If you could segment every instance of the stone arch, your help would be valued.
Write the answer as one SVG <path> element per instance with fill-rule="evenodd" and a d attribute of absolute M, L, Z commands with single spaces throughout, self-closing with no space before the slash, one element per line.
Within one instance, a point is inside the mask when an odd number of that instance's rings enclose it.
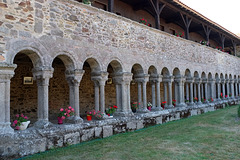
<path fill-rule="evenodd" d="M 186 69 L 185 72 L 185 76 L 188 78 L 192 77 L 191 76 L 191 71 L 188 69 Z"/>
<path fill-rule="evenodd" d="M 228 75 L 226 73 L 225 75 L 225 79 L 228 79 Z"/>
<path fill-rule="evenodd" d="M 174 68 L 173 73 L 174 76 L 180 76 L 181 74 L 181 73 L 179 69 L 180 68 Z"/>
<path fill-rule="evenodd" d="M 215 75 L 215 79 L 219 79 L 219 74 L 217 72 Z"/>
<path fill-rule="evenodd" d="M 46 59 L 50 59 L 50 56 L 46 53 L 48 53 L 47 49 L 40 43 L 35 39 L 30 39 L 22 40 L 16 39 L 18 40 L 13 40 L 8 43 L 6 48 L 8 49 L 6 60 L 8 64 L 13 64 L 14 59 L 17 54 L 21 52 L 21 53 L 25 53 L 31 60 L 33 64 L 34 67 L 38 67 L 45 66 L 46 64 Z"/>
<path fill-rule="evenodd" d="M 118 73 L 123 72 L 123 68 L 121 63 L 117 60 L 113 60 L 108 64 L 107 68 L 108 70 L 109 66 L 111 66 L 114 72 L 114 73 Z"/>
<path fill-rule="evenodd" d="M 132 73 L 135 75 L 140 75 L 144 74 L 144 72 L 143 67 L 139 64 L 137 63 L 133 65 L 132 68 Z"/>
<path fill-rule="evenodd" d="M 220 74 L 220 79 L 224 79 L 223 73 Z"/>
<path fill-rule="evenodd" d="M 155 66 L 151 65 L 148 70 L 148 73 L 151 77 L 151 75 L 155 75 L 158 74 L 157 69 Z"/>
<path fill-rule="evenodd" d="M 230 73 L 229 78 L 230 79 L 232 79 L 232 75 Z"/>
<path fill-rule="evenodd" d="M 170 72 L 169 72 L 168 68 L 164 67 L 162 70 L 161 75 L 166 76 L 170 76 Z"/>
<path fill-rule="evenodd" d="M 207 73 L 203 72 L 202 71 L 201 78 L 206 78 L 206 74 Z"/>
<path fill-rule="evenodd" d="M 211 71 L 208 75 L 208 79 L 212 79 L 212 74 Z"/>
<path fill-rule="evenodd" d="M 73 57 L 69 56 L 69 54 L 62 52 L 58 54 L 52 59 L 51 64 L 51 66 L 56 58 L 62 59 L 61 60 L 66 68 L 66 70 L 72 70 L 76 69 L 76 63 Z"/>
<path fill-rule="evenodd" d="M 94 58 L 89 58 L 85 60 L 84 63 L 85 65 L 86 61 L 89 65 L 91 69 L 91 72 L 99 72 L 101 69 L 99 62 Z"/>
<path fill-rule="evenodd" d="M 196 70 L 194 73 L 194 76 L 195 78 L 199 78 L 199 74 Z"/>

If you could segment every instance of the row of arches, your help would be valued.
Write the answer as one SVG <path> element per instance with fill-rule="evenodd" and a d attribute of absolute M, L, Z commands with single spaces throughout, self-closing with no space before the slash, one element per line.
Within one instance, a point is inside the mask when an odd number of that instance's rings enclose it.
<path fill-rule="evenodd" d="M 197 105 L 201 105 L 201 98 L 213 98 L 215 101 L 220 99 L 220 93 L 227 95 L 231 94 L 237 96 L 239 93 L 239 76 L 230 74 L 216 73 L 215 74 L 195 71 L 192 73 L 190 69 L 186 69 L 184 75 L 177 66 L 172 71 L 165 66 L 160 72 L 155 65 L 151 65 L 146 72 L 142 65 L 137 63 L 133 64 L 129 73 L 123 68 L 124 64 L 117 59 L 111 60 L 107 66 L 101 66 L 97 59 L 93 58 L 89 58 L 85 60 L 81 69 L 76 69 L 76 65 L 73 59 L 69 56 L 65 54 L 61 54 L 55 57 L 52 61 L 52 65 L 48 67 L 44 66 L 40 59 L 36 58 L 37 54 L 32 51 L 23 50 L 14 57 L 13 62 L 17 67 L 15 71 L 15 75 L 11 80 L 10 104 L 11 118 L 15 114 L 23 112 L 30 114 L 32 119 L 38 117 L 35 121 L 47 122 L 56 120 L 56 114 L 60 108 L 69 105 L 74 106 L 76 112 L 76 120 L 81 122 L 85 112 L 93 109 L 105 112 L 106 106 L 117 105 L 119 108 L 115 115 L 132 115 L 131 106 L 131 102 L 136 101 L 141 104 L 138 110 L 140 112 L 148 112 L 147 107 L 147 102 L 151 102 L 155 110 L 161 110 L 161 102 L 167 101 L 165 108 L 173 108 L 172 100 L 176 100 L 176 107 L 185 107 L 188 105 L 194 105 L 194 98 L 198 97 Z M 21 84 L 21 78 L 25 76 L 34 77 L 37 81 L 32 86 Z M 223 84 L 219 87 L 219 83 Z M 231 84 L 234 84 L 232 88 Z"/>

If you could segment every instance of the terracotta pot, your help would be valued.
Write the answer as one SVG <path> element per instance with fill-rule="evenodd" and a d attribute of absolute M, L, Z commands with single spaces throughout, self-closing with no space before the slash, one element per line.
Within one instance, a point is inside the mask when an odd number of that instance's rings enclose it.
<path fill-rule="evenodd" d="M 63 119 L 60 117 L 58 117 L 58 124 L 63 124 Z"/>
<path fill-rule="evenodd" d="M 87 120 L 90 121 L 92 120 L 92 115 L 87 115 Z"/>

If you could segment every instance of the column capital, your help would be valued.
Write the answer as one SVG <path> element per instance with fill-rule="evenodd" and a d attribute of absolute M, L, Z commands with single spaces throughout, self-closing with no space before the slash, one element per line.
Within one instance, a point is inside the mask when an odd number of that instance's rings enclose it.
<path fill-rule="evenodd" d="M 37 80 L 38 85 L 48 85 L 49 83 L 49 79 L 52 78 L 54 70 L 54 68 L 50 67 L 36 67 L 38 68 L 34 68 L 32 69 L 33 75 L 34 80 Z"/>
<path fill-rule="evenodd" d="M 225 83 L 229 83 L 230 81 L 230 79 L 225 79 Z"/>
<path fill-rule="evenodd" d="M 118 73 L 113 76 L 113 82 L 116 84 L 130 84 L 130 83 L 132 80 L 132 76 L 133 74 L 129 72 L 120 72 L 122 73 Z"/>
<path fill-rule="evenodd" d="M 134 75 L 134 80 L 137 82 L 147 83 L 149 80 L 149 74 L 136 74 L 138 75 Z"/>
<path fill-rule="evenodd" d="M 230 83 L 234 83 L 234 79 L 229 79 L 228 83 L 229 82 Z"/>
<path fill-rule="evenodd" d="M 194 82 L 194 78 L 192 77 L 186 77 L 186 83 L 193 83 Z"/>
<path fill-rule="evenodd" d="M 99 85 L 105 85 L 105 83 L 108 79 L 108 72 L 101 71 L 99 72 L 92 72 L 91 75 L 91 80 L 94 81 L 98 81 L 99 83 Z"/>
<path fill-rule="evenodd" d="M 162 82 L 162 78 L 163 76 L 159 74 L 151 74 L 149 80 L 151 83 L 155 83 Z"/>
<path fill-rule="evenodd" d="M 66 80 L 67 80 L 69 84 L 80 84 L 81 79 L 85 72 L 84 70 L 76 69 L 74 70 L 66 70 L 65 73 Z"/>
<path fill-rule="evenodd" d="M 237 83 L 238 83 L 238 79 L 234 79 L 234 82 Z"/>
<path fill-rule="evenodd" d="M 210 78 L 208 79 L 208 83 L 215 83 L 216 81 L 216 79 Z"/>
<path fill-rule="evenodd" d="M 202 79 L 200 78 L 194 78 L 194 82 L 198 84 L 202 82 Z"/>
<path fill-rule="evenodd" d="M 202 83 L 207 83 L 208 81 L 208 79 L 206 78 L 202 78 Z"/>
<path fill-rule="evenodd" d="M 221 83 L 221 79 L 219 78 L 217 78 L 215 79 L 216 83 Z"/>
<path fill-rule="evenodd" d="M 5 82 L 10 80 L 14 75 L 14 71 L 17 66 L 16 64 L 10 64 L 12 65 L 4 63 L 0 63 L 0 82 Z"/>
<path fill-rule="evenodd" d="M 222 83 L 222 84 L 226 82 L 226 80 L 225 79 L 221 79 L 220 83 Z"/>
<path fill-rule="evenodd" d="M 164 76 L 162 79 L 163 82 L 173 82 L 174 78 L 174 76 Z"/>
<path fill-rule="evenodd" d="M 185 82 L 186 81 L 186 77 L 184 76 L 179 75 L 181 76 L 176 76 L 174 77 L 174 81 L 179 83 L 180 82 Z"/>

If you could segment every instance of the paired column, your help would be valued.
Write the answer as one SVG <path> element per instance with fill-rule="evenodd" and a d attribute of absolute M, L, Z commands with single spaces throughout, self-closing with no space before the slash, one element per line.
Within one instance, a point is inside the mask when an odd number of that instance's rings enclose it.
<path fill-rule="evenodd" d="M 138 84 L 138 103 L 140 103 L 141 104 L 139 110 L 138 108 L 138 112 L 144 112 L 142 113 L 149 112 L 149 110 L 147 110 L 147 98 L 146 89 L 146 85 L 149 80 L 149 75 L 147 74 L 138 74 L 140 75 L 135 75 L 134 81 L 135 80 Z M 142 91 L 141 93 L 141 89 L 142 87 Z M 141 102 L 142 99 L 142 104 Z"/>
<path fill-rule="evenodd" d="M 162 80 L 162 76 L 157 74 L 153 75 L 151 75 L 150 78 L 150 80 L 152 88 L 152 109 L 155 110 L 162 110 L 161 104 L 160 89 L 160 83 Z"/>
<path fill-rule="evenodd" d="M 37 81 L 38 91 L 38 120 L 35 124 L 35 127 L 42 128 L 44 128 L 50 125 L 49 118 L 48 120 L 49 98 L 48 94 L 49 92 L 49 79 L 52 78 L 54 69 L 51 67 L 42 67 L 40 68 L 34 68 L 33 71 L 33 78 Z"/>
<path fill-rule="evenodd" d="M 167 102 L 167 104 L 165 108 L 169 109 L 172 108 L 173 108 L 172 101 L 172 86 L 173 78 L 175 77 L 171 76 L 165 76 L 164 78 L 163 76 L 164 88 L 164 93 L 165 97 L 164 97 Z M 167 96 L 167 92 L 168 94 L 168 99 Z M 168 88 L 168 93 L 167 91 Z"/>
<path fill-rule="evenodd" d="M 229 82 L 230 88 L 230 93 L 231 97 L 228 98 L 234 99 L 235 96 L 234 91 L 234 80 L 232 79 L 231 78 Z"/>
<path fill-rule="evenodd" d="M 200 88 L 201 84 L 201 79 L 199 78 L 195 78 L 195 82 L 197 86 L 198 93 L 197 94 L 198 101 L 197 104 L 200 105 L 202 104 L 201 99 L 201 91 L 200 93 L 201 86 Z"/>
<path fill-rule="evenodd" d="M 75 114 L 72 120 L 75 122 L 73 123 L 82 123 L 83 121 L 83 120 L 80 116 L 79 96 L 79 88 L 80 82 L 85 71 L 76 69 L 77 70 L 66 70 L 65 74 L 66 76 L 67 81 L 69 85 L 69 102 L 70 106 L 72 106 L 75 110 Z"/>
<path fill-rule="evenodd" d="M 176 102 L 176 107 L 185 107 L 186 105 L 184 99 L 184 83 L 186 79 L 184 78 L 186 77 L 180 76 L 176 76 L 174 80 L 176 88 L 174 89 L 176 89 L 176 93 L 178 93 L 174 96 L 177 97 Z"/>
<path fill-rule="evenodd" d="M 238 83 L 237 79 L 234 80 L 235 84 L 235 97 L 237 98 L 239 94 L 238 91 Z"/>
<path fill-rule="evenodd" d="M 229 84 L 230 80 L 228 79 L 225 80 L 226 86 L 227 95 L 226 93 L 227 97 L 228 100 L 230 97 L 230 85 Z"/>
<path fill-rule="evenodd" d="M 105 112 L 105 93 L 104 88 L 105 90 L 105 84 L 108 79 L 108 72 L 94 72 L 92 73 L 91 74 L 91 80 L 94 81 L 95 87 L 95 105 L 97 105 L 97 107 L 95 106 L 96 111 L 100 111 L 104 114 L 104 118 L 106 117 Z"/>
<path fill-rule="evenodd" d="M 11 122 L 10 121 L 10 80 L 14 75 L 14 71 L 17 66 L 14 64 L 15 65 L 0 64 L 0 92 L 1 90 L 0 99 L 0 135 L 2 134 L 6 134 L 13 133 L 14 131 L 10 126 Z"/>
<path fill-rule="evenodd" d="M 219 102 L 221 100 L 221 96 L 220 98 L 221 92 L 221 80 L 218 78 L 216 78 L 217 91 L 217 95 L 216 98 Z"/>
<path fill-rule="evenodd" d="M 189 97 L 188 101 L 189 99 L 189 103 L 190 107 L 192 105 L 194 105 L 193 98 L 194 97 L 193 94 L 193 85 L 194 79 L 191 77 L 187 77 L 186 80 L 186 90 L 188 90 L 187 87 L 189 84 Z M 187 91 L 186 92 L 187 94 Z"/>
<path fill-rule="evenodd" d="M 213 100 L 216 99 L 215 92 L 216 92 L 214 88 L 215 82 L 215 80 L 213 79 L 209 79 L 208 81 L 210 88 L 209 86 L 209 90 L 210 94 L 209 93 L 210 97 L 207 97 L 209 98 L 207 99 L 212 98 Z M 212 102 L 211 100 L 210 102 Z"/>
<path fill-rule="evenodd" d="M 132 110 L 131 112 L 130 95 L 130 83 L 132 79 L 132 73 L 124 72 L 126 73 L 118 73 L 114 75 L 113 80 L 114 84 L 116 84 L 116 99 L 118 108 L 114 115 L 123 116 L 129 116 L 133 115 Z"/>
<path fill-rule="evenodd" d="M 221 94 L 222 92 L 223 99 L 225 99 L 225 80 L 223 79 L 221 79 L 222 90 Z"/>
<path fill-rule="evenodd" d="M 203 95 L 205 96 L 201 97 L 207 100 L 204 102 L 208 103 L 208 98 L 209 100 L 208 93 L 208 82 L 206 78 L 204 79 L 202 79 L 202 84 L 204 88 L 204 94 Z"/>

